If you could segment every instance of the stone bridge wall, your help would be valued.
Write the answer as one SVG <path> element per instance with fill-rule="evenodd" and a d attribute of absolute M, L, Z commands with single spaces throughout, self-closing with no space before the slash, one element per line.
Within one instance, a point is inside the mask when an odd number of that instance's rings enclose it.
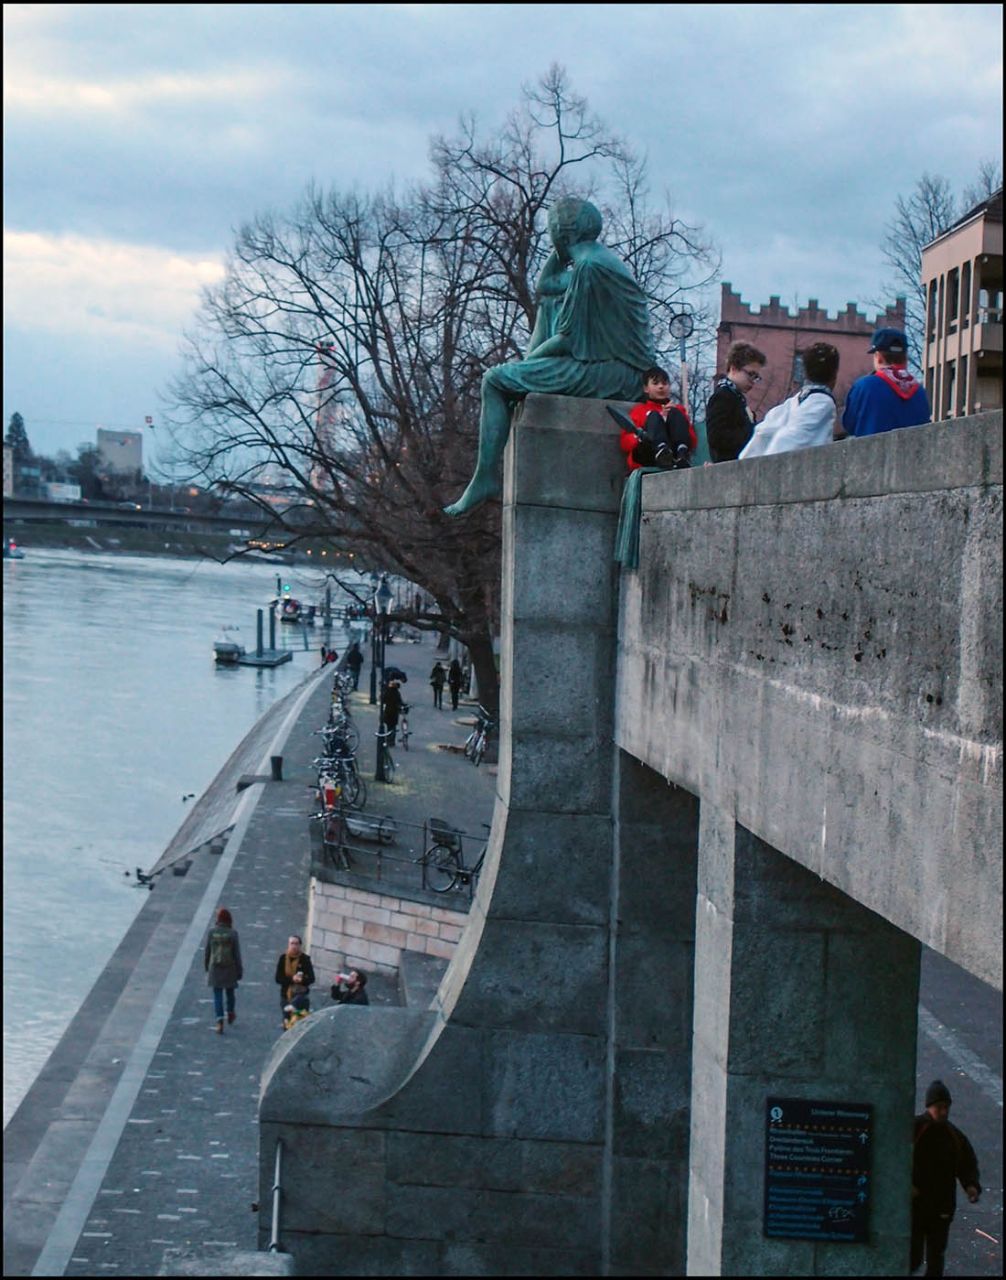
<path fill-rule="evenodd" d="M 732 813 L 746 829 L 980 978 L 1002 988 L 1001 873 L 1002 819 L 1002 417 L 1000 412 L 816 449 L 645 479 L 640 571 L 623 580 L 616 733 L 619 745 L 663 776 Z"/>

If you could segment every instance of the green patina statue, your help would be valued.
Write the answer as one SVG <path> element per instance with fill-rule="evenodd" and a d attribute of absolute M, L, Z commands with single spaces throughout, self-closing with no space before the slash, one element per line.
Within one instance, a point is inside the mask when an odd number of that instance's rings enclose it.
<path fill-rule="evenodd" d="M 603 223 L 598 209 L 588 201 L 569 198 L 558 201 L 549 212 L 548 225 L 554 249 L 545 264 L 537 287 L 538 311 L 526 358 L 489 369 L 483 377 L 479 444 L 476 470 L 461 499 L 444 509 L 448 515 L 459 516 L 501 492 L 501 462 L 515 402 L 532 392 L 557 395 L 632 401 L 638 397 L 642 372 L 654 363 L 645 294 L 626 266 L 616 254 L 597 241 Z"/>

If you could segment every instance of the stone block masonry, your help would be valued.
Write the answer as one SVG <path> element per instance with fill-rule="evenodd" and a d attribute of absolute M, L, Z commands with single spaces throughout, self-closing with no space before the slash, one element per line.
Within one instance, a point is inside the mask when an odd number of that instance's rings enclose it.
<path fill-rule="evenodd" d="M 467 913 L 433 906 L 392 895 L 361 890 L 312 878 L 305 945 L 312 959 L 320 989 L 332 981 L 336 973 L 352 966 L 395 977 L 400 969 L 402 953 L 409 952 L 451 960 L 467 921 Z"/>

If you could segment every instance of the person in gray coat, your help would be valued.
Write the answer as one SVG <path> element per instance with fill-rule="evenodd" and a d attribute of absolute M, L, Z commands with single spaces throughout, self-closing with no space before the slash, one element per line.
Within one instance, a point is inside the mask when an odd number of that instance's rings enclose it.
<path fill-rule="evenodd" d="M 207 973 L 208 986 L 212 987 L 216 1020 L 214 1030 L 221 1035 L 224 1029 L 224 1004 L 226 995 L 227 1023 L 235 1022 L 235 990 L 243 975 L 238 931 L 234 930 L 231 913 L 225 908 L 219 908 L 215 924 L 208 934 L 204 950 L 204 967 Z"/>

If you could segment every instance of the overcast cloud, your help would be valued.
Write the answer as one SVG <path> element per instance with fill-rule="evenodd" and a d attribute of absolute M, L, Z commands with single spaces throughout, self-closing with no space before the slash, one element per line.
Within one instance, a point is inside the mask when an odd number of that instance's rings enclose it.
<path fill-rule="evenodd" d="M 308 182 L 372 188 L 424 176 L 430 135 L 453 130 L 460 112 L 473 110 L 490 126 L 516 103 L 520 88 L 558 60 L 597 113 L 648 157 L 653 191 L 670 191 L 677 213 L 702 224 L 723 251 L 722 275 L 752 303 L 817 299 L 832 311 L 880 295 L 884 272 L 877 245 L 898 193 L 907 193 L 924 170 L 945 175 L 958 190 L 974 178 L 980 160 L 1001 155 L 1002 12 L 998 5 L 589 5 L 12 5 L 5 6 L 5 423 L 19 410 L 35 447 L 47 452 L 93 438 L 95 425 L 140 426 L 175 369 L 180 333 L 195 313 L 200 286 L 218 278 L 234 227 L 265 208 L 289 208 Z"/>

